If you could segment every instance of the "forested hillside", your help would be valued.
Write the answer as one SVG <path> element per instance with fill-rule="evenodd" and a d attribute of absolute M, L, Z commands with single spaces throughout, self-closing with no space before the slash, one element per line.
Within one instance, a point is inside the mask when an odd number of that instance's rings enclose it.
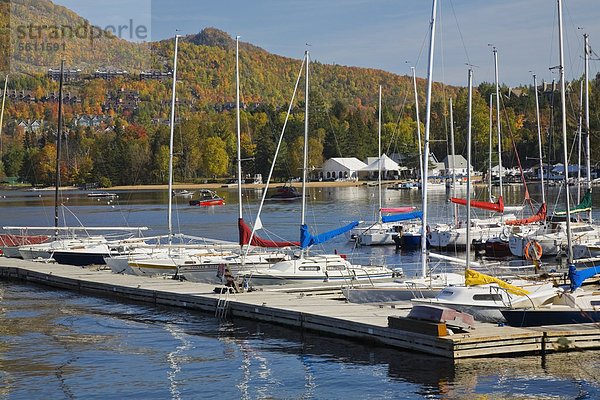
<path fill-rule="evenodd" d="M 167 182 L 171 79 L 141 79 L 142 68 L 104 80 L 93 72 L 108 65 L 119 68 L 115 53 L 134 61 L 138 56 L 155 71 L 170 72 L 174 48 L 173 39 L 143 45 L 108 38 L 105 47 L 86 58 L 85 64 L 77 64 L 75 54 L 87 52 L 85 45 L 71 47 L 61 55 L 67 68 L 82 69 L 79 77 L 65 83 L 64 90 L 73 96 L 64 105 L 65 134 L 61 168 L 62 182 L 69 184 L 100 182 L 105 185 L 163 183 Z M 414 97 L 411 78 L 379 70 L 323 64 L 313 60 L 311 67 L 309 110 L 309 144 L 310 166 L 318 168 L 325 159 L 336 156 L 364 158 L 377 155 L 377 102 L 378 84 L 383 86 L 383 113 L 382 142 L 387 155 L 394 152 L 406 155 L 408 168 L 418 165 Z M 207 28 L 198 34 L 181 38 L 179 49 L 175 143 L 175 180 L 181 182 L 196 182 L 233 176 L 236 153 L 235 122 L 235 42 L 228 34 L 213 28 Z M 0 174 L 4 176 L 19 176 L 35 184 L 52 184 L 56 154 L 57 101 L 58 83 L 43 73 L 10 74 L 8 88 L 13 97 L 6 101 Z M 280 57 L 248 43 L 240 43 L 241 92 L 244 109 L 241 114 L 242 142 L 245 174 L 268 173 L 301 63 L 302 53 L 295 59 Z M 516 163 L 511 134 L 523 162 L 530 164 L 537 162 L 526 158 L 538 144 L 533 87 L 524 86 L 515 91 L 502 86 L 503 165 Z M 456 151 L 464 154 L 467 114 L 466 89 L 434 83 L 431 134 L 433 152 L 442 160 L 447 153 L 447 138 L 449 134 L 448 99 L 453 97 Z M 278 179 L 285 179 L 300 176 L 304 121 L 304 90 L 302 81 L 294 105 L 275 172 Z M 487 170 L 489 127 L 489 94 L 496 89 L 487 82 L 475 89 L 473 106 L 474 164 L 479 171 Z M 43 0 L 18 0 L 25 18 L 28 8 L 44 7 L 37 17 L 40 22 L 60 12 L 73 23 L 79 19 L 75 14 Z M 592 161 L 598 160 L 598 78 L 591 81 L 592 133 Z M 32 59 L 17 53 L 13 71 L 32 71 L 33 66 L 47 69 L 58 65 L 42 56 Z M 547 147 L 552 91 L 539 89 L 545 147 Z M 568 120 L 570 138 L 574 135 L 578 119 L 576 106 L 570 106 Z M 424 121 L 425 81 L 418 79 L 421 125 Z M 570 83 L 569 104 L 577 106 L 580 81 Z M 559 96 L 555 96 L 555 125 L 559 126 Z M 555 144 L 561 133 L 554 128 Z M 98 123 L 82 122 L 83 116 Z"/>

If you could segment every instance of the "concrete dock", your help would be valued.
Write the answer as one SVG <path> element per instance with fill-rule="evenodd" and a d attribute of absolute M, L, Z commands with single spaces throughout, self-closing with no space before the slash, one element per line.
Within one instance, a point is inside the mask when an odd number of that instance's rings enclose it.
<path fill-rule="evenodd" d="M 389 319 L 406 317 L 411 307 L 410 303 L 402 305 L 371 305 L 346 303 L 341 294 L 335 291 L 324 292 L 298 291 L 291 292 L 265 290 L 226 295 L 215 294 L 215 285 L 194 283 L 165 278 L 115 274 L 108 269 L 35 262 L 10 258 L 0 257 L 0 279 L 35 284 L 93 295 L 199 310 L 221 316 L 247 318 L 311 330 L 338 337 L 343 337 L 370 344 L 374 343 L 454 359 L 498 355 L 512 356 L 521 353 L 540 353 L 557 351 L 595 349 L 600 348 L 600 327 L 596 324 L 586 324 L 519 328 L 476 322 L 475 327 L 464 332 L 444 335 L 420 332 L 394 324 L 395 328 L 389 327 Z"/>

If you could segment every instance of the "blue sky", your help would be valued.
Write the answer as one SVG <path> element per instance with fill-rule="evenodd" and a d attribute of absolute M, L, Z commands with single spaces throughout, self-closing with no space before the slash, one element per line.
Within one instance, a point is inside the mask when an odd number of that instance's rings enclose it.
<path fill-rule="evenodd" d="M 101 27 L 133 18 L 150 27 L 151 39 L 156 40 L 172 37 L 177 29 L 182 34 L 193 34 L 209 26 L 220 29 L 273 53 L 294 58 L 301 58 L 308 42 L 312 57 L 320 62 L 380 69 L 400 74 L 409 74 L 411 65 L 416 66 L 417 76 L 426 77 L 429 22 L 431 15 L 431 0 L 257 0 L 253 1 L 137 0 L 124 1 L 56 0 L 56 4 L 65 5 Z M 556 0 L 438 0 L 434 80 L 454 85 L 466 86 L 467 63 L 473 65 L 475 84 L 495 79 L 491 43 L 498 48 L 500 81 L 512 86 L 531 82 L 531 71 L 536 72 L 539 81 L 557 79 L 559 74 L 549 71 L 549 67 L 558 65 L 558 45 L 557 4 Z M 565 68 L 567 79 L 583 75 L 583 32 L 589 33 L 591 47 L 600 49 L 600 27 L 600 5 L 597 0 L 563 0 L 563 15 L 565 38 Z M 590 73 L 598 72 L 599 60 L 590 62 Z"/>

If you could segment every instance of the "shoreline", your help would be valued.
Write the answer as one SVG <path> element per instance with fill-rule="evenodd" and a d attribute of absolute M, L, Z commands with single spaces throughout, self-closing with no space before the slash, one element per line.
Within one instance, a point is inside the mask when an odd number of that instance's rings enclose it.
<path fill-rule="evenodd" d="M 91 192 L 123 191 L 126 190 L 168 190 L 168 184 L 151 184 L 149 185 L 129 185 L 115 186 L 107 188 L 96 188 L 87 190 L 72 186 L 64 186 L 59 188 L 60 191 L 71 190 L 83 190 Z M 373 187 L 377 187 L 377 181 L 364 181 L 315 181 L 306 183 L 306 187 L 319 188 L 350 187 L 360 187 L 364 186 Z M 237 183 L 230 184 L 212 183 L 201 184 L 181 183 L 171 185 L 173 190 L 191 189 L 230 190 L 237 190 Z M 5 189 L 14 190 L 37 191 L 54 191 L 56 187 L 34 188 L 30 186 L 6 186 Z M 262 189 L 267 185 L 263 184 L 242 184 L 242 189 Z M 397 183 L 412 182 L 415 181 L 397 180 L 387 180 L 382 182 L 382 186 L 389 186 Z M 287 183 L 287 185 L 291 185 L 298 188 L 303 187 L 301 182 Z M 285 183 L 273 183 L 268 186 L 272 189 L 282 185 Z M 472 183 L 474 187 L 486 186 L 486 183 Z M 522 185 L 519 183 L 506 183 L 507 186 L 516 185 Z"/>

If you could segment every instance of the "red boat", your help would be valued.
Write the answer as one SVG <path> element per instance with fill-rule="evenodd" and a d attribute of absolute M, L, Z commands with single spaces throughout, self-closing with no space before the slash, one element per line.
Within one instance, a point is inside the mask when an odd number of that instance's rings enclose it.
<path fill-rule="evenodd" d="M 216 192 L 206 189 L 199 190 L 201 198 L 197 199 L 190 200 L 189 203 L 192 206 L 207 206 L 224 205 L 224 199 L 218 196 Z"/>
<path fill-rule="evenodd" d="M 4 254 L 5 256 L 10 257 L 20 258 L 20 254 L 18 252 L 18 247 L 22 245 L 37 244 L 45 242 L 49 240 L 49 236 L 45 235 L 22 235 L 4 234 L 0 234 L 0 254 Z"/>

